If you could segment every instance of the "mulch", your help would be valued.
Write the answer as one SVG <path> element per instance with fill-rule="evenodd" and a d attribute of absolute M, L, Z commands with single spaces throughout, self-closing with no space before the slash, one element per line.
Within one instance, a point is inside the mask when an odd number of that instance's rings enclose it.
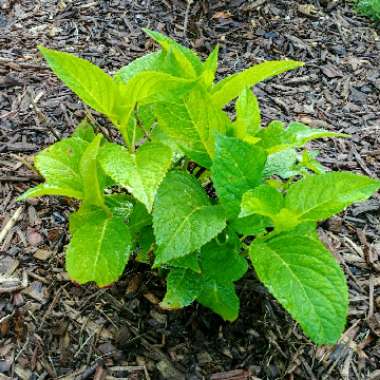
<path fill-rule="evenodd" d="M 265 121 L 277 118 L 285 121 L 300 120 L 311 125 L 352 134 L 352 139 L 319 142 L 313 146 L 320 150 L 320 161 L 332 169 L 349 170 L 375 177 L 380 177 L 380 73 L 379 68 L 380 36 L 376 25 L 354 13 L 350 3 L 333 0 L 300 2 L 292 0 L 208 1 L 163 0 L 61 1 L 0 0 L 0 380 L 17 379 L 183 379 L 241 380 L 256 379 L 380 379 L 380 201 L 379 194 L 321 225 L 319 231 L 322 239 L 344 268 L 349 285 L 350 300 L 349 323 L 338 345 L 317 347 L 304 337 L 298 327 L 251 273 L 237 284 L 241 300 L 241 315 L 235 323 L 227 323 L 202 306 L 194 305 L 178 312 L 164 312 L 157 305 L 165 291 L 164 280 L 145 266 L 134 264 L 128 266 L 122 279 L 109 289 L 99 289 L 91 285 L 79 287 L 69 282 L 64 269 L 64 247 L 69 238 L 66 227 L 69 212 L 76 208 L 76 203 L 68 199 L 49 197 L 20 204 L 16 199 L 19 194 L 40 180 L 32 165 L 34 153 L 72 132 L 77 122 L 91 112 L 49 72 L 37 51 L 37 44 L 76 53 L 92 61 L 110 73 L 156 47 L 142 32 L 140 27 L 147 27 L 167 33 L 205 56 L 217 42 L 220 46 L 220 77 L 268 59 L 291 58 L 306 61 L 306 67 L 255 87 Z"/>

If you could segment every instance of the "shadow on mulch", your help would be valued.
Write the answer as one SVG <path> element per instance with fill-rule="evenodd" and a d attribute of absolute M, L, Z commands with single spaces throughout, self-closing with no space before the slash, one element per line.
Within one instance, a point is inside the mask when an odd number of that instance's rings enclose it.
<path fill-rule="evenodd" d="M 36 49 L 37 43 L 79 54 L 111 72 L 155 47 L 141 32 L 141 26 L 165 32 L 205 55 L 219 42 L 221 62 L 218 74 L 222 76 L 266 59 L 291 58 L 306 61 L 306 67 L 259 85 L 255 91 L 261 102 L 264 119 L 301 120 L 309 124 L 352 134 L 352 139 L 323 142 L 315 145 L 321 150 L 321 162 L 333 169 L 352 170 L 376 177 L 380 174 L 379 60 L 380 42 L 378 32 L 369 21 L 354 14 L 349 5 L 327 0 L 300 4 L 296 1 L 237 0 L 227 1 L 167 1 L 163 0 L 61 1 L 0 0 L 0 189 L 1 231 L 8 226 L 0 241 L 0 379 L 130 379 L 207 379 L 217 380 L 282 379 L 380 379 L 380 284 L 379 195 L 320 226 L 320 234 L 345 270 L 349 283 L 351 304 L 347 329 L 338 345 L 318 348 L 311 344 L 252 274 L 238 283 L 242 303 L 240 318 L 234 324 L 226 323 L 208 310 L 196 305 L 177 312 L 165 313 L 156 306 L 166 290 L 164 282 L 144 266 L 131 264 L 122 279 L 110 289 L 98 289 L 91 286 L 77 287 L 69 282 L 64 271 L 64 246 L 68 240 L 66 225 L 68 213 L 77 206 L 72 201 L 53 197 L 30 201 L 24 205 L 17 204 L 15 197 L 39 179 L 32 169 L 32 155 L 42 148 L 69 134 L 87 111 L 74 95 L 62 85 L 46 67 Z"/>

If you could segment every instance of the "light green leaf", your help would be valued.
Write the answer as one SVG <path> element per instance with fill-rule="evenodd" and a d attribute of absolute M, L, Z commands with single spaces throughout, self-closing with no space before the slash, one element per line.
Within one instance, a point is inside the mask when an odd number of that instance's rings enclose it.
<path fill-rule="evenodd" d="M 79 166 L 79 171 L 82 178 L 84 194 L 84 201 L 90 204 L 101 207 L 105 207 L 104 199 L 105 177 L 104 175 L 98 166 L 97 157 L 103 136 L 99 133 L 89 145 L 84 152 L 81 158 Z"/>
<path fill-rule="evenodd" d="M 236 112 L 237 116 L 234 125 L 235 132 L 235 136 L 243 139 L 247 135 L 253 136 L 260 130 L 261 120 L 261 116 L 258 101 L 252 90 L 249 88 L 245 88 L 239 97 L 236 103 Z"/>
<path fill-rule="evenodd" d="M 113 81 L 111 77 L 95 65 L 86 60 L 75 56 L 71 54 L 49 49 L 39 45 L 40 51 L 55 74 L 75 93 L 79 96 L 81 100 L 97 111 L 109 117 L 112 122 L 115 118 L 116 114 L 116 102 L 123 102 L 123 94 L 118 84 Z"/>
<path fill-rule="evenodd" d="M 218 59 L 219 47 L 217 44 L 213 50 L 204 63 L 202 76 L 206 87 L 209 87 L 213 85 L 218 64 Z"/>
<path fill-rule="evenodd" d="M 283 61 L 268 61 L 251 67 L 242 72 L 231 75 L 218 82 L 212 89 L 212 96 L 214 103 L 217 107 L 222 108 L 241 93 L 245 88 L 253 86 L 269 78 L 295 68 L 303 66 L 304 63 L 290 60 L 285 60 Z"/>
<path fill-rule="evenodd" d="M 196 88 L 185 98 L 185 104 L 189 115 L 194 127 L 197 132 L 201 142 L 211 159 L 215 156 L 215 139 L 218 134 L 225 134 L 230 122 L 226 114 L 216 108 L 213 104 L 207 92 L 201 88 Z"/>
<path fill-rule="evenodd" d="M 78 210 L 74 212 L 69 215 L 69 231 L 72 236 L 84 225 L 92 221 L 96 222 L 97 221 L 101 221 L 109 217 L 105 210 L 99 207 L 86 203 L 82 203 Z"/>
<path fill-rule="evenodd" d="M 237 252 L 233 251 L 229 245 L 221 245 L 213 241 L 201 248 L 200 261 L 201 273 L 199 274 L 187 269 L 172 269 L 168 276 L 167 287 L 167 292 L 161 306 L 168 309 L 173 309 L 186 306 L 192 303 L 196 299 L 205 306 L 222 316 L 226 320 L 234 321 L 237 318 L 239 310 L 239 300 L 236 294 L 233 282 L 241 278 L 245 273 L 247 269 L 247 263 Z"/>
<path fill-rule="evenodd" d="M 71 279 L 79 284 L 83 284 L 92 281 L 96 282 L 98 286 L 106 286 L 111 284 L 117 280 L 122 274 L 131 253 L 131 238 L 129 230 L 123 219 L 116 216 L 112 217 L 100 216 L 93 218 L 85 223 L 79 228 L 75 230 L 66 252 L 66 269 Z"/>
<path fill-rule="evenodd" d="M 161 50 L 156 52 L 150 53 L 136 59 L 116 72 L 113 78 L 117 82 L 127 83 L 131 78 L 140 73 L 146 71 L 164 71 L 162 70 L 165 54 Z"/>
<path fill-rule="evenodd" d="M 84 199 L 83 188 L 83 182 L 80 173 L 80 160 L 88 146 L 88 142 L 76 137 L 72 137 L 58 142 L 45 149 L 38 154 L 35 159 L 35 166 L 45 179 L 45 183 L 29 190 L 20 197 L 19 200 L 45 195 L 58 195 L 74 197 L 80 199 Z"/>
<path fill-rule="evenodd" d="M 196 77 L 201 74 L 202 70 L 202 64 L 200 60 L 196 54 L 191 50 L 179 44 L 174 40 L 158 32 L 143 28 L 144 32 L 158 43 L 159 43 L 163 50 L 167 52 L 171 50 L 174 56 L 182 70 L 184 76 L 192 77 Z"/>
<path fill-rule="evenodd" d="M 22 201 L 30 198 L 34 198 L 47 195 L 56 195 L 75 198 L 78 199 L 83 199 L 83 192 L 74 190 L 74 189 L 57 185 L 51 185 L 47 183 L 42 183 L 28 190 L 22 194 L 17 198 L 18 201 Z"/>
<path fill-rule="evenodd" d="M 292 148 L 293 149 L 288 149 L 268 155 L 267 161 L 264 169 L 264 173 L 265 177 L 270 177 L 276 175 L 282 178 L 286 179 L 299 174 L 299 170 L 297 170 L 296 165 L 298 156 L 296 150 Z"/>
<path fill-rule="evenodd" d="M 270 217 L 280 212 L 283 204 L 283 197 L 281 193 L 272 187 L 265 185 L 261 185 L 250 191 L 245 192 L 242 198 L 241 207 L 241 211 L 240 216 L 243 217 L 248 216 L 254 214 Z"/>
<path fill-rule="evenodd" d="M 322 129 L 311 128 L 301 123 L 296 122 L 290 123 L 287 129 L 281 121 L 272 121 L 267 127 L 262 129 L 257 135 L 261 140 L 257 143 L 269 153 L 274 153 L 282 151 L 286 149 L 297 147 L 301 147 L 311 140 L 327 137 L 346 137 L 349 135 L 329 131 Z"/>
<path fill-rule="evenodd" d="M 329 172 L 321 175 L 310 175 L 292 185 L 289 189 L 285 199 L 284 206 L 298 215 L 298 217 L 304 221 L 321 221 L 343 210 L 352 203 L 362 201 L 368 198 L 380 188 L 380 181 L 364 176 L 359 175 L 349 172 Z"/>
<path fill-rule="evenodd" d="M 236 138 L 219 135 L 216 141 L 216 153 L 212 168 L 212 179 L 218 196 L 226 212 L 229 219 L 237 217 L 240 211 L 241 198 L 246 191 L 255 187 L 261 183 L 266 159 L 266 153 L 260 148 L 245 142 Z"/>
<path fill-rule="evenodd" d="M 136 153 L 131 154 L 122 146 L 114 144 L 108 144 L 103 147 L 99 155 L 99 160 L 105 173 L 119 184 L 125 187 L 141 202 L 146 206 L 148 211 L 151 211 L 155 195 L 160 184 L 170 167 L 172 159 L 172 153 L 169 147 L 162 144 L 154 143 L 146 143 L 139 148 Z"/>
<path fill-rule="evenodd" d="M 249 253 L 256 272 L 259 278 L 269 290 L 300 325 L 306 334 L 317 344 L 334 344 L 339 338 L 343 331 L 346 321 L 348 305 L 348 293 L 344 275 L 342 271 L 332 256 L 319 241 L 309 237 L 289 233 L 280 235 L 265 242 L 257 240 L 252 244 Z"/>
<path fill-rule="evenodd" d="M 166 176 L 158 191 L 153 211 L 153 223 L 156 240 L 159 248 L 156 254 L 156 258 L 155 265 L 158 266 L 171 260 L 188 255 L 192 252 L 197 250 L 223 230 L 226 224 L 223 209 L 219 206 L 212 206 L 207 195 L 195 178 L 188 174 L 177 171 L 173 171 Z"/>
<path fill-rule="evenodd" d="M 162 141 L 164 136 L 169 141 L 173 142 L 177 148 L 176 150 L 183 151 L 191 159 L 200 165 L 207 168 L 211 167 L 211 160 L 206 149 L 201 140 L 197 130 L 191 120 L 188 112 L 184 103 L 170 104 L 162 102 L 162 103 L 157 104 L 155 111 L 158 120 L 159 128 L 155 128 L 153 135 L 157 137 Z"/>
<path fill-rule="evenodd" d="M 78 125 L 71 136 L 76 137 L 88 142 L 89 143 L 91 143 L 95 137 L 94 129 L 91 123 L 86 119 L 83 119 Z"/>
<path fill-rule="evenodd" d="M 118 118 L 114 124 L 118 127 L 125 141 L 130 145 L 128 128 L 130 125 L 130 120 L 137 105 L 141 105 L 152 104 L 162 102 L 168 105 L 175 104 L 181 101 L 181 98 L 193 88 L 196 82 L 192 80 L 189 80 L 177 77 L 161 72 L 146 71 L 138 74 L 131 78 L 124 86 L 124 92 L 127 96 L 127 100 L 123 102 L 119 102 L 118 114 Z"/>
<path fill-rule="evenodd" d="M 108 195 L 105 196 L 105 204 L 111 211 L 114 216 L 122 217 L 125 221 L 128 218 L 130 218 L 134 210 L 134 206 L 132 198 L 130 195 L 119 193 Z"/>

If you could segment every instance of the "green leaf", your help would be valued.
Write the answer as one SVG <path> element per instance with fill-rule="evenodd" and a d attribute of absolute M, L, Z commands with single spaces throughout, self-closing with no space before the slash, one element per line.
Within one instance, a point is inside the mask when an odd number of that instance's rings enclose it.
<path fill-rule="evenodd" d="M 160 304 L 161 308 L 170 310 L 184 307 L 190 305 L 196 298 L 199 294 L 201 287 L 201 275 L 189 269 L 177 268 L 173 268 L 170 272 L 167 278 L 167 291 L 163 300 Z"/>
<path fill-rule="evenodd" d="M 281 193 L 272 187 L 267 185 L 261 185 L 250 191 L 245 192 L 242 198 L 241 207 L 241 211 L 240 216 L 243 217 L 248 216 L 254 214 L 270 217 L 280 212 L 283 205 L 283 197 Z"/>
<path fill-rule="evenodd" d="M 139 148 L 136 153 L 131 154 L 122 146 L 114 144 L 108 144 L 102 147 L 99 157 L 100 162 L 104 171 L 114 180 L 119 184 L 128 189 L 136 198 L 145 205 L 148 211 L 151 211 L 155 195 L 160 184 L 170 167 L 172 159 L 172 153 L 169 147 L 162 144 L 154 143 L 146 143 Z"/>
<path fill-rule="evenodd" d="M 233 282 L 241 278 L 245 273 L 247 269 L 247 265 L 246 260 L 233 251 L 229 245 L 221 245 L 213 241 L 201 248 L 200 261 L 201 273 L 196 273 L 188 269 L 172 269 L 168 276 L 167 285 L 167 292 L 161 306 L 168 309 L 173 309 L 186 306 L 192 303 L 196 299 L 205 306 L 222 316 L 226 320 L 232 321 L 237 318 L 239 310 L 239 300 L 236 294 Z"/>
<path fill-rule="evenodd" d="M 214 103 L 217 107 L 222 108 L 232 100 L 241 94 L 244 89 L 248 87 L 251 87 L 269 78 L 287 71 L 303 66 L 304 63 L 290 60 L 285 60 L 283 61 L 268 61 L 251 67 L 242 72 L 231 75 L 218 82 L 212 89 L 212 96 Z"/>
<path fill-rule="evenodd" d="M 118 118 L 114 124 L 118 127 L 125 141 L 131 146 L 128 128 L 130 125 L 130 120 L 137 105 L 139 106 L 161 102 L 169 105 L 178 103 L 195 85 L 195 81 L 176 77 L 162 72 L 146 71 L 138 74 L 131 78 L 124 86 L 124 92 L 127 96 L 127 100 L 119 103 L 118 114 Z"/>
<path fill-rule="evenodd" d="M 110 209 L 113 215 L 124 218 L 124 220 L 130 217 L 134 211 L 134 207 L 133 202 L 130 195 L 119 193 L 108 195 L 105 196 L 105 202 L 106 206 Z"/>
<path fill-rule="evenodd" d="M 57 185 L 51 185 L 47 183 L 43 183 L 36 186 L 28 190 L 19 196 L 17 199 L 19 201 L 25 200 L 29 198 L 34 198 L 42 196 L 51 195 L 58 195 L 66 197 L 70 197 L 78 199 L 83 199 L 83 194 L 81 191 L 77 191 L 73 189 L 68 187 L 64 187 Z"/>
<path fill-rule="evenodd" d="M 132 235 L 134 236 L 138 234 L 146 227 L 151 225 L 152 223 L 152 217 L 148 212 L 146 208 L 142 203 L 138 202 L 137 201 L 134 205 L 132 212 L 129 219 L 128 225 L 130 229 Z"/>
<path fill-rule="evenodd" d="M 39 50 L 46 60 L 48 64 L 53 71 L 72 91 L 78 95 L 81 100 L 97 111 L 109 117 L 112 122 L 114 120 L 117 112 L 115 106 L 117 102 L 121 102 L 123 99 L 121 90 L 118 84 L 113 81 L 111 77 L 95 65 L 86 60 L 75 56 L 71 54 L 49 49 L 39 45 Z"/>
<path fill-rule="evenodd" d="M 236 112 L 237 116 L 234 125 L 236 133 L 236 137 L 243 139 L 247 134 L 253 136 L 260 130 L 261 120 L 261 116 L 258 101 L 256 97 L 250 88 L 245 88 L 239 97 L 236 103 Z"/>
<path fill-rule="evenodd" d="M 89 143 L 91 143 L 95 137 L 94 129 L 91 123 L 86 119 L 83 119 L 78 125 L 71 136 L 76 137 L 88 142 Z"/>
<path fill-rule="evenodd" d="M 275 175 L 279 176 L 282 178 L 286 179 L 301 173 L 296 167 L 297 159 L 298 156 L 296 150 L 291 148 L 278 152 L 268 155 L 267 161 L 264 170 L 264 177 L 271 177 Z"/>
<path fill-rule="evenodd" d="M 158 32 L 143 28 L 144 32 L 158 43 L 159 43 L 163 50 L 167 52 L 170 50 L 173 52 L 175 58 L 182 69 L 183 75 L 187 75 L 189 77 L 195 77 L 201 74 L 202 70 L 202 64 L 200 60 L 196 54 L 191 50 L 179 44 L 174 40 Z"/>
<path fill-rule="evenodd" d="M 47 182 L 29 190 L 18 198 L 21 200 L 28 198 L 46 195 L 59 195 L 73 197 L 79 199 L 84 199 L 83 182 L 80 173 L 80 162 L 83 155 L 89 144 L 85 141 L 76 137 L 61 140 L 61 141 L 52 145 L 38 154 L 35 159 L 35 166 Z"/>
<path fill-rule="evenodd" d="M 158 266 L 171 260 L 188 255 L 192 252 L 197 250 L 213 238 L 224 229 L 226 224 L 223 209 L 219 206 L 212 206 L 207 195 L 195 178 L 188 174 L 177 171 L 173 171 L 168 174 L 162 183 L 157 194 L 153 212 L 153 223 L 156 240 L 159 248 L 156 254 L 156 258 L 155 265 Z"/>
<path fill-rule="evenodd" d="M 127 83 L 131 78 L 140 73 L 146 71 L 162 71 L 163 64 L 165 55 L 162 51 L 159 51 L 147 54 L 132 61 L 132 62 L 118 70 L 114 76 L 114 80 L 117 82 Z"/>
<path fill-rule="evenodd" d="M 177 258 L 168 262 L 167 265 L 171 267 L 187 269 L 189 269 L 200 274 L 201 270 L 199 263 L 199 252 L 197 251 L 192 252 L 192 253 L 182 257 Z"/>
<path fill-rule="evenodd" d="M 343 210 L 352 203 L 362 201 L 368 198 L 380 188 L 380 181 L 364 176 L 359 175 L 349 172 L 329 172 L 321 175 L 310 175 L 292 185 L 289 189 L 285 199 L 284 206 L 298 215 L 299 218 L 305 221 L 321 221 Z"/>
<path fill-rule="evenodd" d="M 144 227 L 138 235 L 134 237 L 134 240 L 137 241 L 136 257 L 136 261 L 142 263 L 151 264 L 151 250 L 155 240 L 152 226 Z"/>
<path fill-rule="evenodd" d="M 100 221 L 104 219 L 109 217 L 105 210 L 99 207 L 86 203 L 82 203 L 78 210 L 70 214 L 69 219 L 69 231 L 71 235 L 74 235 L 82 226 L 86 224 L 90 221 Z"/>
<path fill-rule="evenodd" d="M 311 128 L 301 123 L 293 122 L 286 128 L 282 122 L 278 121 L 272 121 L 267 127 L 262 129 L 257 135 L 261 140 L 257 143 L 269 153 L 274 153 L 282 151 L 286 149 L 297 147 L 301 147 L 311 140 L 327 137 L 346 137 L 349 135 L 329 131 L 322 129 Z"/>
<path fill-rule="evenodd" d="M 335 260 L 319 241 L 309 237 L 296 234 L 289 233 L 280 235 L 265 242 L 256 239 L 251 246 L 249 255 L 259 278 L 269 290 L 300 325 L 306 334 L 317 344 L 331 344 L 336 343 L 343 331 L 346 321 L 348 306 L 348 293 L 344 275 Z"/>
<path fill-rule="evenodd" d="M 84 152 L 81 158 L 79 166 L 79 171 L 83 181 L 84 199 L 85 202 L 101 207 L 105 207 L 104 198 L 104 191 L 106 179 L 104 175 L 98 166 L 97 157 L 103 136 L 99 133 L 89 145 Z"/>
<path fill-rule="evenodd" d="M 99 216 L 86 221 L 80 228 L 76 228 L 66 252 L 66 269 L 71 279 L 77 283 L 82 284 L 93 281 L 99 286 L 106 286 L 111 284 L 117 280 L 122 274 L 131 253 L 131 238 L 129 230 L 123 219 L 117 216 L 111 217 L 104 216 Z"/>
<path fill-rule="evenodd" d="M 219 46 L 217 45 L 213 50 L 204 63 L 202 77 L 203 75 L 204 84 L 208 87 L 212 86 L 214 81 L 217 68 L 218 64 L 218 60 Z"/>
<path fill-rule="evenodd" d="M 271 227 L 273 224 L 270 218 L 259 215 L 254 214 L 246 217 L 238 218 L 234 219 L 230 224 L 231 228 L 238 233 L 242 235 L 250 236 L 254 236 L 261 233 L 265 232 L 267 227 Z"/>
<path fill-rule="evenodd" d="M 196 88 L 185 98 L 185 104 L 189 115 L 195 129 L 196 130 L 201 142 L 211 159 L 215 156 L 215 139 L 218 134 L 225 134 L 230 122 L 226 114 L 216 108 L 213 104 L 207 92 L 201 88 Z"/>
<path fill-rule="evenodd" d="M 155 113 L 157 117 L 159 128 L 156 128 L 153 133 L 157 137 L 159 137 L 161 142 L 163 136 L 174 143 L 178 150 L 183 151 L 191 159 L 200 165 L 207 168 L 211 167 L 211 160 L 205 147 L 202 142 L 197 130 L 191 120 L 188 112 L 184 103 L 171 104 L 162 102 L 158 104 L 155 109 Z"/>
<path fill-rule="evenodd" d="M 316 174 L 322 174 L 327 172 L 326 168 L 315 158 L 319 155 L 319 151 L 311 151 L 305 150 L 302 154 L 299 165 L 304 168 L 308 169 Z"/>
<path fill-rule="evenodd" d="M 246 191 L 255 187 L 261 183 L 266 159 L 266 154 L 262 149 L 236 138 L 219 135 L 216 141 L 216 153 L 212 168 L 212 179 L 218 196 L 226 212 L 229 219 L 237 217 L 240 211 L 241 198 Z"/>

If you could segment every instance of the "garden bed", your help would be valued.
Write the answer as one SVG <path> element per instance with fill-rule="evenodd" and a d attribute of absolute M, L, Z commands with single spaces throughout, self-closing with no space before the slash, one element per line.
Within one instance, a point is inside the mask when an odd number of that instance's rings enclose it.
<path fill-rule="evenodd" d="M 67 216 L 77 205 L 68 199 L 50 197 L 21 203 L 16 202 L 17 195 L 41 180 L 32 169 L 32 154 L 72 132 L 76 123 L 89 113 L 72 93 L 64 87 L 48 69 L 35 48 L 38 44 L 79 54 L 112 73 L 133 59 L 156 48 L 141 30 L 141 26 L 161 31 L 207 56 L 214 44 L 220 44 L 220 75 L 225 75 L 269 59 L 289 58 L 305 61 L 305 67 L 259 85 L 254 89 L 261 103 L 264 122 L 276 118 L 288 121 L 297 119 L 314 126 L 351 134 L 352 139 L 312 143 L 321 152 L 320 161 L 332 169 L 348 170 L 374 177 L 380 176 L 379 58 L 380 38 L 373 24 L 353 13 L 350 6 L 331 1 L 300 4 L 294 1 L 199 1 L 189 4 L 185 1 L 77 1 L 43 2 L 2 0 L 0 4 L 0 232 L 0 380 L 9 378 L 32 379 L 54 378 L 77 379 L 114 377 L 136 379 L 198 379 L 229 380 L 293 378 L 318 379 L 380 379 L 380 340 L 380 239 L 380 203 L 378 195 L 321 225 L 319 229 L 320 236 L 344 268 L 350 289 L 349 323 L 340 343 L 335 346 L 316 347 L 305 338 L 295 324 L 252 274 L 237 283 L 242 305 L 239 319 L 232 324 L 224 322 L 210 311 L 198 305 L 176 312 L 164 312 L 157 305 L 165 293 L 165 283 L 144 265 L 129 265 L 122 279 L 110 289 L 98 289 L 93 286 L 78 287 L 68 281 L 64 268 L 64 247 L 68 240 Z"/>

